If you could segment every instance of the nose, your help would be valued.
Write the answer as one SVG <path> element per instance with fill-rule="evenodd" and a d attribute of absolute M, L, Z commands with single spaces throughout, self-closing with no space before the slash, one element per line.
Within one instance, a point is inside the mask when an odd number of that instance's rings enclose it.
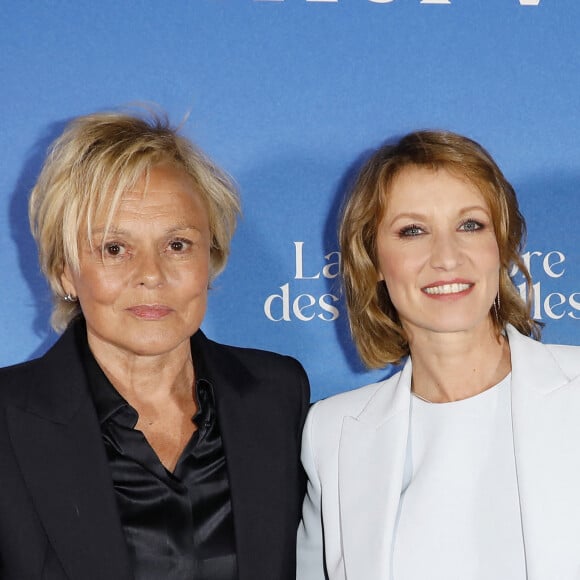
<path fill-rule="evenodd" d="M 135 271 L 134 273 L 136 286 L 137 285 L 152 289 L 161 286 L 165 281 L 165 274 L 162 261 L 162 257 L 156 252 L 146 252 L 137 257 L 136 256 Z"/>
<path fill-rule="evenodd" d="M 439 233 L 433 235 L 431 248 L 430 263 L 433 268 L 447 271 L 452 270 L 461 264 L 462 257 L 462 253 L 459 241 L 452 233 Z"/>

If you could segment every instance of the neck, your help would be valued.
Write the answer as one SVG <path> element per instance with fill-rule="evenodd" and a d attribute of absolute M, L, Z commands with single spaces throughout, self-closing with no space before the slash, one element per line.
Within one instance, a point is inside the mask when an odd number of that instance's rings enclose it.
<path fill-rule="evenodd" d="M 178 400 L 191 397 L 194 378 L 194 371 L 189 341 L 185 341 L 182 345 L 168 353 L 152 356 L 143 356 L 123 350 L 109 344 L 105 344 L 89 334 L 88 338 L 89 346 L 99 365 L 111 383 L 117 390 L 132 406 L 137 407 L 144 403 L 154 404 L 170 400 Z"/>
<path fill-rule="evenodd" d="M 500 382 L 511 370 L 511 362 L 508 342 L 504 336 L 497 336 L 491 323 L 488 328 L 473 332 L 441 334 L 426 333 L 409 339 L 413 368 L 412 389 L 419 397 L 432 402 L 440 403 L 461 400 L 478 394 Z"/>

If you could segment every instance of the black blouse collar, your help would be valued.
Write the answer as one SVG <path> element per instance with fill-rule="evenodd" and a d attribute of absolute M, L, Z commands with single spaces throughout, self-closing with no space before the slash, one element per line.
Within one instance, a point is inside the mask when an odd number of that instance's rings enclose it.
<path fill-rule="evenodd" d="M 74 330 L 79 354 L 87 376 L 87 381 L 99 422 L 102 425 L 114 415 L 127 427 L 133 428 L 138 420 L 138 414 L 119 392 L 115 389 L 98 364 L 88 344 L 85 320 L 81 317 L 74 321 Z M 194 362 L 196 382 L 196 393 L 199 410 L 193 419 L 197 423 L 201 417 L 202 421 L 208 413 L 212 417 L 215 413 L 215 404 L 212 383 L 208 375 L 201 342 L 195 334 L 191 340 L 192 358 Z"/>

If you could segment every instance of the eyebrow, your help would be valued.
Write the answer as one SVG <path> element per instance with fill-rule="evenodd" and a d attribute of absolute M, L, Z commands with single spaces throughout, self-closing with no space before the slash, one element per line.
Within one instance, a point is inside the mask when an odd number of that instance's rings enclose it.
<path fill-rule="evenodd" d="M 426 219 L 426 214 L 419 213 L 415 212 L 401 212 L 393 217 L 388 224 L 391 225 L 401 219 L 408 219 L 420 221 Z M 478 205 L 474 205 L 461 208 L 457 213 L 457 215 L 462 215 L 467 214 L 474 211 L 481 211 L 487 215 L 487 216 L 491 216 L 491 212 L 484 206 Z"/>
<path fill-rule="evenodd" d="M 131 232 L 122 228 L 118 228 L 114 226 L 112 226 L 107 230 L 103 227 L 94 228 L 91 232 L 93 236 L 105 233 L 115 235 L 131 235 Z M 198 227 L 188 224 L 184 224 L 182 225 L 178 225 L 165 230 L 164 234 L 171 234 L 191 230 L 200 231 Z"/>

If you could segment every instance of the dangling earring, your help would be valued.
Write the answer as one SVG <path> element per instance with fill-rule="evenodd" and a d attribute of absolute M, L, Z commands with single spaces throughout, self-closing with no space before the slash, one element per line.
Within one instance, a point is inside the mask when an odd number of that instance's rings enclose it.
<path fill-rule="evenodd" d="M 76 303 L 78 300 L 78 298 L 69 293 L 68 293 L 63 296 L 63 300 L 68 303 Z"/>
<path fill-rule="evenodd" d="M 497 321 L 498 322 L 500 322 L 500 317 L 501 303 L 499 291 L 498 292 L 494 300 L 493 305 L 494 314 Z"/>

